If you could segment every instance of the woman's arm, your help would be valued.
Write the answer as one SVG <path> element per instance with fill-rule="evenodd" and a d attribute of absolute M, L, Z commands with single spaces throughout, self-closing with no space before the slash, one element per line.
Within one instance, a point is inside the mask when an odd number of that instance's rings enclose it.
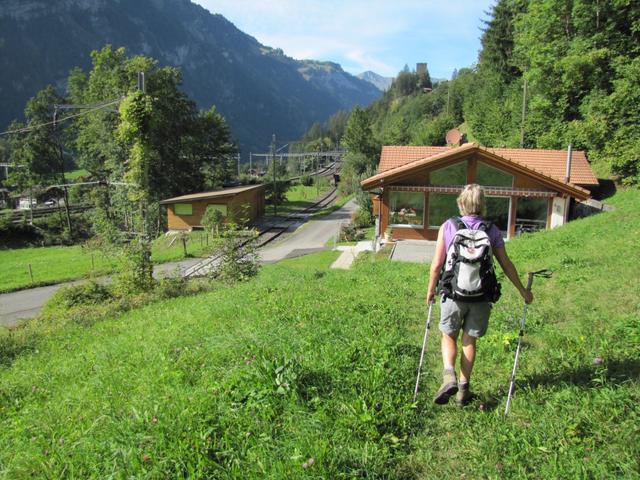
<path fill-rule="evenodd" d="M 435 295 L 435 291 L 440 272 L 445 261 L 446 255 L 444 241 L 444 223 L 439 230 L 435 250 L 434 257 L 431 263 L 429 280 L 427 292 L 427 303 L 433 303 Z"/>
<path fill-rule="evenodd" d="M 498 247 L 493 249 L 493 252 L 501 267 L 507 277 L 513 284 L 516 287 L 527 304 L 531 303 L 533 300 L 533 294 L 524 287 L 518 275 L 516 268 L 508 256 L 505 247 Z"/>

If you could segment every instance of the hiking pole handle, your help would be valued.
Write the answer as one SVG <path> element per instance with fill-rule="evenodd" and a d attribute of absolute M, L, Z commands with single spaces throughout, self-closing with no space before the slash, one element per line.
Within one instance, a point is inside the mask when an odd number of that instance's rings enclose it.
<path fill-rule="evenodd" d="M 526 290 L 531 291 L 532 286 L 535 273 L 533 272 L 528 272 L 528 278 L 527 283 Z"/>

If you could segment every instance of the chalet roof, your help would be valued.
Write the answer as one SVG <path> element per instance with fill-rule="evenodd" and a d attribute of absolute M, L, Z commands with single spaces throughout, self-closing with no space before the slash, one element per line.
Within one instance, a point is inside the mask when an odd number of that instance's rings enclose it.
<path fill-rule="evenodd" d="M 481 147 L 490 152 L 564 182 L 566 171 L 566 164 L 567 150 L 520 149 L 516 148 L 491 148 Z M 414 161 L 427 158 L 456 148 L 440 146 L 383 146 L 379 165 L 378 173 L 383 173 L 387 171 Z M 572 153 L 572 161 L 570 179 L 570 183 L 577 185 L 597 185 L 598 181 L 592 171 L 584 151 L 574 151 Z"/>
<path fill-rule="evenodd" d="M 522 159 L 533 157 L 537 154 L 529 155 L 512 155 L 517 149 L 497 149 L 482 147 L 475 143 L 468 143 L 461 146 L 452 148 L 446 147 L 424 147 L 402 146 L 384 147 L 379 169 L 379 173 L 361 182 L 363 189 L 371 189 L 407 177 L 413 172 L 426 166 L 436 167 L 457 158 L 462 158 L 474 152 L 494 161 L 526 174 L 559 191 L 570 195 L 582 200 L 590 197 L 590 192 L 583 188 L 570 182 L 565 182 L 562 177 L 558 177 L 534 167 Z M 396 162 L 396 167 L 391 163 L 390 159 Z M 526 150 L 528 154 L 535 150 Z M 425 153 L 430 156 L 422 157 Z M 384 166 L 382 161 L 383 157 L 385 161 Z M 502 151 L 506 151 L 503 156 Z"/>
<path fill-rule="evenodd" d="M 163 204 L 171 204 L 185 202 L 197 201 L 220 198 L 220 199 L 233 196 L 245 192 L 265 187 L 262 183 L 258 185 L 253 185 L 229 188 L 218 190 L 184 195 L 163 200 L 158 203 Z"/>

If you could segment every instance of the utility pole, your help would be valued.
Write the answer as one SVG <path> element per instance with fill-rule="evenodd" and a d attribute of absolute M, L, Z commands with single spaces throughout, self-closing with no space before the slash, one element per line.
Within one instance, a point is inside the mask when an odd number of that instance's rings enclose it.
<path fill-rule="evenodd" d="M 274 217 L 278 216 L 277 215 L 277 191 L 276 170 L 275 147 L 276 138 L 275 134 L 272 135 L 271 152 L 273 172 L 273 193 L 272 197 L 273 201 L 273 205 Z"/>
<path fill-rule="evenodd" d="M 525 77 L 524 81 L 523 90 L 522 113 L 521 129 L 520 136 L 520 147 L 523 148 L 524 146 L 524 134 L 525 126 L 526 112 L 527 90 L 527 80 Z"/>
<path fill-rule="evenodd" d="M 238 180 L 240 177 L 240 153 L 238 153 L 236 154 L 237 164 Z"/>
<path fill-rule="evenodd" d="M 315 157 L 316 161 L 315 172 L 315 181 L 316 185 L 317 197 L 319 196 L 319 188 L 320 190 L 319 183 L 319 178 L 318 174 L 319 168 L 319 152 L 316 152 L 316 156 Z"/>
<path fill-rule="evenodd" d="M 251 173 L 252 171 L 252 152 L 250 152 L 249 170 L 250 175 L 253 173 Z"/>

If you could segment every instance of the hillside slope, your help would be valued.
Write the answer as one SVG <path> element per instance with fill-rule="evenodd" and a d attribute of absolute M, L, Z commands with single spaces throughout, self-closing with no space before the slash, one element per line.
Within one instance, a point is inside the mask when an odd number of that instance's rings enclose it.
<path fill-rule="evenodd" d="M 0 470 L 5 478 L 39 476 L 187 478 L 639 478 L 640 310 L 637 267 L 640 191 L 629 191 L 612 198 L 618 210 L 509 242 L 507 247 L 520 271 L 553 268 L 554 278 L 534 283 L 535 301 L 529 309 L 517 391 L 509 419 L 502 417 L 522 306 L 515 290 L 505 284 L 503 299 L 495 306 L 489 333 L 481 340 L 473 384 L 480 398 L 467 408 L 433 405 L 430 399 L 439 382 L 440 363 L 437 328 L 432 325 L 419 401 L 414 406 L 411 401 L 424 324 L 427 266 L 363 257 L 351 272 L 326 269 L 337 253 L 329 252 L 265 267 L 256 280 L 195 297 L 165 301 L 90 325 L 77 313 L 74 322 L 59 326 L 50 319 L 36 327 L 50 333 L 11 362 L 4 341 L 0 354 L 5 365 L 0 372 Z"/>
<path fill-rule="evenodd" d="M 47 84 L 55 84 L 62 90 L 69 72 L 76 65 L 87 70 L 90 64 L 90 52 L 109 43 L 117 47 L 124 46 L 129 54 L 143 54 L 158 59 L 161 64 L 180 67 L 183 73 L 185 92 L 195 100 L 201 109 L 207 109 L 214 103 L 227 119 L 244 149 L 266 149 L 274 132 L 282 139 L 296 139 L 315 122 L 322 122 L 338 110 L 369 103 L 381 94 L 374 86 L 343 71 L 339 65 L 327 62 L 298 61 L 285 56 L 282 51 L 264 46 L 238 29 L 221 15 L 214 15 L 188 0 L 70 0 L 51 2 L 44 0 L 3 0 L 0 17 L 0 130 L 15 118 L 21 118 L 26 101 Z"/>

